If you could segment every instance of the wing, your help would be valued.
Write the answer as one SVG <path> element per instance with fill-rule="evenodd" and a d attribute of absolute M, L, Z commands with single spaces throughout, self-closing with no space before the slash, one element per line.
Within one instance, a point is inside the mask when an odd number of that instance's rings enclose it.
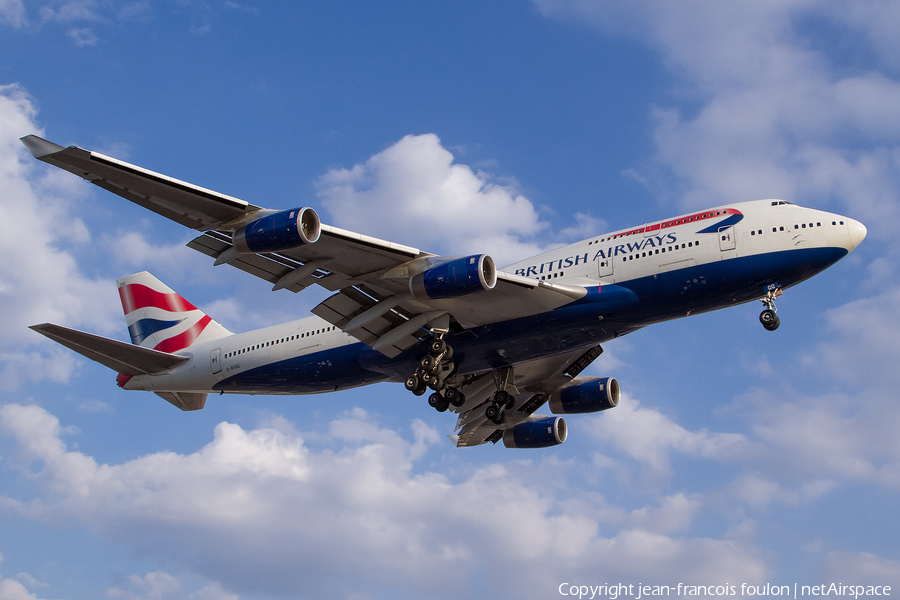
<path fill-rule="evenodd" d="M 475 446 L 488 442 L 497 443 L 503 436 L 504 431 L 527 420 L 548 401 L 552 394 L 571 384 L 580 373 L 604 351 L 599 345 L 586 349 L 580 349 L 568 353 L 540 359 L 516 365 L 513 387 L 515 402 L 513 408 L 506 411 L 504 421 L 500 426 L 486 418 L 485 409 L 496 387 L 495 378 L 496 372 L 487 373 L 470 379 L 461 389 L 466 398 L 465 404 L 456 410 L 459 414 L 456 426 L 457 433 L 449 437 L 459 447 Z"/>
<path fill-rule="evenodd" d="M 406 246 L 321 224 L 313 209 L 303 208 L 278 211 L 255 206 L 245 201 L 162 175 L 103 155 L 72 146 L 66 148 L 30 134 L 21 140 L 37 159 L 80 176 L 94 184 L 187 227 L 204 232 L 187 245 L 216 259 L 216 264 L 229 264 L 272 283 L 274 290 L 285 289 L 297 292 L 315 283 L 335 293 L 313 309 L 313 313 L 392 358 L 430 334 L 423 327 L 445 332 L 452 327 L 468 328 L 533 315 L 557 308 L 587 295 L 585 288 L 535 280 L 496 270 L 490 260 L 479 259 L 481 289 L 471 286 L 471 272 L 467 283 L 445 284 L 464 271 L 473 257 L 444 258 Z"/>

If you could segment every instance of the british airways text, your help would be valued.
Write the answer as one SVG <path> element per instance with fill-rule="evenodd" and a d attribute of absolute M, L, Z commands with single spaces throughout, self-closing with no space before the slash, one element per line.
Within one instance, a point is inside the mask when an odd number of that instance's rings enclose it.
<path fill-rule="evenodd" d="M 657 248 L 675 243 L 677 240 L 675 232 L 662 236 L 648 237 L 638 241 L 619 244 L 598 250 L 590 260 L 590 253 L 579 254 L 534 265 L 523 268 L 517 269 L 515 273 L 522 276 L 535 276 L 556 271 L 586 263 L 616 256 L 629 254 L 650 248 Z"/>

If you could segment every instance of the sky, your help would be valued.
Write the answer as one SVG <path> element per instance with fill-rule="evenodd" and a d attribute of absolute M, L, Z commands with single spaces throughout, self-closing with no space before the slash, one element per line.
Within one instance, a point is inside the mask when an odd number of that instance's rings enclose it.
<path fill-rule="evenodd" d="M 900 382 L 900 67 L 900 4 L 892 1 L 762 0 L 756 2 L 604 0 L 204 2 L 189 0 L 0 0 L 0 203 L 6 224 L 0 240 L 0 571 L 0 600 L 96 599 L 163 600 L 557 598 L 574 586 L 613 584 L 736 586 L 845 584 L 900 587 L 900 408 L 896 391 Z M 203 411 L 184 414 L 153 394 L 118 390 L 113 373 L 29 331 L 28 325 L 51 322 L 127 340 L 114 279 L 147 269 L 234 332 L 301 318 L 327 294 L 320 290 L 272 293 L 268 284 L 186 248 L 191 232 L 32 158 L 17 138 L 31 133 L 102 153 L 269 208 L 314 207 L 326 223 L 442 254 L 488 252 L 502 265 L 592 235 L 730 202 L 776 197 L 858 219 L 869 228 L 866 242 L 837 265 L 779 297 L 780 329 L 764 331 L 756 303 L 653 326 L 609 343 L 586 375 L 616 376 L 624 392 L 615 410 L 569 418 L 568 442 L 544 450 L 456 449 L 447 439 L 455 421 L 393 383 L 310 397 L 212 396 Z"/>

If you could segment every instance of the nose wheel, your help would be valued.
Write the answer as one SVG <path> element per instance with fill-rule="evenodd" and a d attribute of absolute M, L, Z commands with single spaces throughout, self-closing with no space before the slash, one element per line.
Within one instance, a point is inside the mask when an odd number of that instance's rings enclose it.
<path fill-rule="evenodd" d="M 766 330 L 771 331 L 778 329 L 780 322 L 775 304 L 775 298 L 783 294 L 781 286 L 768 290 L 766 296 L 760 299 L 765 308 L 759 316 L 759 320 Z"/>

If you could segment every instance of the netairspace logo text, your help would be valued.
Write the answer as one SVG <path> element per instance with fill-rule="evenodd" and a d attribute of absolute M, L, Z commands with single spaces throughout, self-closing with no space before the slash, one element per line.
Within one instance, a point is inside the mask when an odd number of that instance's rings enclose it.
<path fill-rule="evenodd" d="M 665 596 L 739 596 L 743 597 L 764 596 L 779 596 L 796 599 L 805 596 L 833 596 L 852 597 L 856 600 L 862 596 L 891 596 L 891 587 L 880 585 L 845 585 L 838 583 L 815 585 L 755 585 L 743 583 L 739 586 L 727 583 L 723 585 L 687 585 L 680 583 L 674 586 L 631 584 L 576 585 L 565 582 L 558 587 L 559 595 L 575 597 L 581 600 L 591 600 L 603 598 L 610 600 L 627 597 L 640 600 L 646 597 Z"/>

